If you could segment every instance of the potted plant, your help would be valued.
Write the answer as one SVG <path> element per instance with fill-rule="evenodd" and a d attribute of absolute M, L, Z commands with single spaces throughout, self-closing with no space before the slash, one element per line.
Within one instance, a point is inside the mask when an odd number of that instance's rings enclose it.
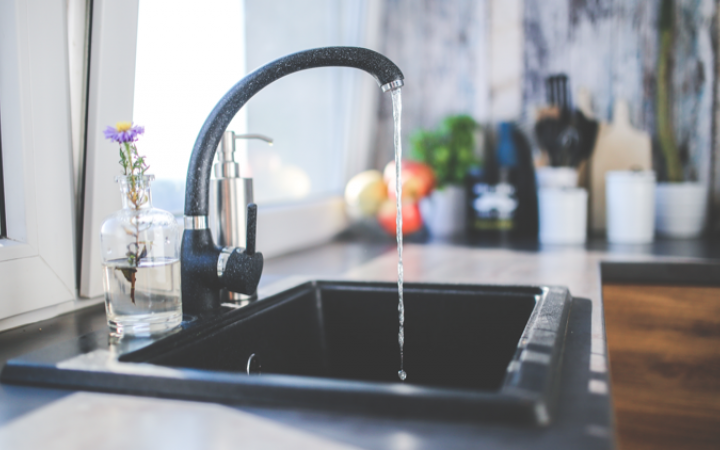
<path fill-rule="evenodd" d="M 672 117 L 672 100 L 670 96 L 672 81 L 671 59 L 673 42 L 673 0 L 663 0 L 660 6 L 659 32 L 660 40 L 657 73 L 658 84 L 657 89 L 657 138 L 664 162 L 664 167 L 659 170 L 661 176 L 667 180 L 658 184 L 656 189 L 655 210 L 655 226 L 658 234 L 674 238 L 690 238 L 700 236 L 705 225 L 708 189 L 703 183 L 689 181 L 686 171 L 683 166 L 674 133 Z"/>
<path fill-rule="evenodd" d="M 463 231 L 465 224 L 465 192 L 463 185 L 469 169 L 479 161 L 476 152 L 477 134 L 481 130 L 476 121 L 468 115 L 455 115 L 445 118 L 436 130 L 419 130 L 411 136 L 411 153 L 412 157 L 430 166 L 435 174 L 435 189 L 430 196 L 422 200 L 420 206 L 424 221 L 432 235 L 438 237 L 448 237 Z"/>

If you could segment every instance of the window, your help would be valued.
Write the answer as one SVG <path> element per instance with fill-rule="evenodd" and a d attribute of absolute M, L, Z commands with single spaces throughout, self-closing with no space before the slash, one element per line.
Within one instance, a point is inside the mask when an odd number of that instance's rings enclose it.
<path fill-rule="evenodd" d="M 260 205 L 342 193 L 345 182 L 344 168 L 346 107 L 352 100 L 352 88 L 348 83 L 356 70 L 344 68 L 321 68 L 292 74 L 275 82 L 260 92 L 247 103 L 248 130 L 272 136 L 275 142 L 271 149 L 259 141 L 248 141 L 249 166 L 255 179 L 255 188 Z M 336 45 L 360 45 L 350 33 L 343 34 L 345 24 L 343 7 L 358 6 L 358 2 L 339 2 L 335 0 L 277 1 L 266 2 L 248 0 L 246 4 L 247 54 L 247 68 L 252 70 L 285 55 L 306 49 Z M 361 17 L 356 16 L 354 22 L 360 23 Z"/>
<path fill-rule="evenodd" d="M 208 114 L 223 95 L 245 75 L 244 35 L 242 2 L 238 0 L 188 1 L 166 0 L 141 0 L 139 7 L 133 121 L 146 127 L 146 132 L 139 144 L 140 153 L 147 156 L 156 180 L 153 184 L 153 203 L 158 207 L 181 215 L 183 211 L 185 180 L 193 144 Z M 245 131 L 244 119 L 238 114 L 229 128 L 237 132 Z"/>
<path fill-rule="evenodd" d="M 0 241 L 0 319 L 5 319 L 0 328 L 12 327 L 11 317 L 31 311 L 50 307 L 55 314 L 75 302 L 75 278 L 72 159 L 68 94 L 68 65 L 66 57 L 66 13 L 63 2 L 35 0 L 9 0 L 0 2 L 0 110 L 3 186 L 5 219 L 3 223 L 5 232 Z"/>
<path fill-rule="evenodd" d="M 99 230 L 104 218 L 121 206 L 114 177 L 117 173 L 117 149 L 101 134 L 105 126 L 130 117 L 148 127 L 142 143 L 161 182 L 166 179 L 171 195 L 184 181 L 190 150 L 204 118 L 226 90 L 250 69 L 290 52 L 323 45 L 356 45 L 372 48 L 379 15 L 379 0 L 308 0 L 301 5 L 291 0 L 213 0 L 208 2 L 145 0 L 101 1 L 4 0 L 0 4 L 0 137 L 5 215 L 0 238 L 0 329 L 58 314 L 81 305 L 78 296 L 98 299 L 102 294 Z M 345 226 L 341 193 L 347 178 L 370 164 L 369 145 L 378 90 L 372 78 L 356 70 L 326 68 L 296 74 L 271 86 L 253 99 L 232 125 L 236 132 L 251 131 L 272 135 L 278 144 L 273 148 L 249 146 L 244 153 L 245 168 L 254 172 L 259 210 L 258 247 L 267 257 L 326 241 Z M 162 92 L 142 77 L 156 58 L 170 67 L 185 55 L 195 54 L 197 68 L 175 64 L 175 72 L 185 71 L 183 82 L 163 92 L 174 97 L 152 97 Z M 212 27 L 207 33 L 189 29 L 170 39 L 149 35 L 144 21 L 162 13 L 175 18 L 176 26 L 189 16 Z M 168 116 L 156 108 L 164 104 L 186 108 L 170 125 Z M 235 49 L 219 56 L 206 50 L 221 42 Z M 45 313 L 13 322 L 12 317 L 39 310 Z M 154 38 L 163 49 L 146 52 Z M 283 183 L 295 172 L 302 183 Z M 84 41 L 90 21 L 89 56 Z M 76 76 L 88 74 L 87 89 Z M 182 198 L 169 196 L 167 200 L 182 204 Z"/>
<path fill-rule="evenodd" d="M 141 0 L 139 9 L 134 104 L 134 121 L 147 127 L 141 145 L 153 167 L 156 180 L 153 191 L 156 206 L 178 213 L 182 212 L 185 177 L 192 147 L 205 118 L 224 94 L 250 70 L 290 53 L 310 48 L 337 45 L 362 45 L 360 31 L 367 3 L 362 1 L 308 0 L 301 2 L 289 0 L 262 1 L 218 0 L 203 2 L 168 0 Z M 258 141 L 238 141 L 237 159 L 244 175 L 254 177 L 256 201 L 262 206 L 292 202 L 306 198 L 340 194 L 346 181 L 345 152 L 347 132 L 357 75 L 353 69 L 325 68 L 295 74 L 277 81 L 251 99 L 228 128 L 239 133 L 247 131 L 271 136 L 275 141 L 272 147 Z"/>
<path fill-rule="evenodd" d="M 113 146 L 103 140 L 102 127 L 130 117 L 147 128 L 139 148 L 146 154 L 157 177 L 154 190 L 154 204 L 177 213 L 182 209 L 185 177 L 191 149 L 204 120 L 222 95 L 248 71 L 286 54 L 312 47 L 335 45 L 374 47 L 380 8 L 378 0 L 304 0 L 216 0 L 201 2 L 189 0 L 143 0 L 122 2 L 95 2 L 90 63 L 84 228 L 80 291 L 83 296 L 101 295 L 100 256 L 96 237 L 103 218 L 119 206 L 117 190 L 111 180 L 118 167 Z M 353 69 L 326 68 L 293 74 L 269 86 L 253 98 L 232 123 L 229 129 L 266 134 L 276 139 L 273 148 L 252 141 L 245 150 L 241 147 L 241 166 L 255 181 L 255 199 L 259 205 L 257 247 L 267 257 L 324 242 L 346 227 L 342 191 L 347 178 L 370 166 L 370 146 L 378 89 L 372 77 Z"/>

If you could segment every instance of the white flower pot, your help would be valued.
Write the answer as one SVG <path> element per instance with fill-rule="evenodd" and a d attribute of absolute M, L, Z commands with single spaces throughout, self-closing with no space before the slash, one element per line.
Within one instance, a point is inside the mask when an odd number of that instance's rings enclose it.
<path fill-rule="evenodd" d="M 462 187 L 449 185 L 441 189 L 436 189 L 427 197 L 421 200 L 420 204 L 420 208 L 423 220 L 432 236 L 442 238 L 446 238 L 460 233 L 464 230 L 466 213 L 465 195 L 465 191 Z"/>
<path fill-rule="evenodd" d="M 658 234 L 672 238 L 692 238 L 700 236 L 704 228 L 706 216 L 708 191 L 707 187 L 699 183 L 659 183 L 656 188 L 655 205 L 655 226 Z"/>

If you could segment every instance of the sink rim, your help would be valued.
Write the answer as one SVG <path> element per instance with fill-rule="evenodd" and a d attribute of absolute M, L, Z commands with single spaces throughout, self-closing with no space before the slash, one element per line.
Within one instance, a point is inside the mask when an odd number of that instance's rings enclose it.
<path fill-rule="evenodd" d="M 226 402 L 327 408 L 336 409 L 339 398 L 352 405 L 351 411 L 385 411 L 405 415 L 402 408 L 439 411 L 450 417 L 507 419 L 542 426 L 550 425 L 555 412 L 567 323 L 572 301 L 567 287 L 535 286 L 481 285 L 466 283 L 405 283 L 408 293 L 419 290 L 468 291 L 479 293 L 514 293 L 535 296 L 536 303 L 520 338 L 500 389 L 495 392 L 468 389 L 294 375 L 264 374 L 260 377 L 230 372 L 185 368 L 171 368 L 153 364 L 124 361 L 129 357 L 165 351 L 192 342 L 200 336 L 316 289 L 340 286 L 347 288 L 377 290 L 396 289 L 396 284 L 389 282 L 335 280 L 299 280 L 294 286 L 260 294 L 260 299 L 247 307 L 223 311 L 213 317 L 199 318 L 176 334 L 155 339 L 133 340 L 137 348 L 121 349 L 114 354 L 107 354 L 107 331 L 103 330 L 80 338 L 86 340 L 85 350 L 72 357 L 54 361 L 47 356 L 48 348 L 9 361 L 0 376 L 2 382 L 40 385 Z M 332 399 L 324 402 L 317 393 L 332 395 Z M 68 342 L 76 348 L 81 347 L 74 340 Z M 313 405 L 308 404 L 308 393 L 312 399 L 314 393 Z M 392 409 L 393 401 L 402 407 Z M 106 373 L 106 378 L 98 377 L 99 372 Z"/>

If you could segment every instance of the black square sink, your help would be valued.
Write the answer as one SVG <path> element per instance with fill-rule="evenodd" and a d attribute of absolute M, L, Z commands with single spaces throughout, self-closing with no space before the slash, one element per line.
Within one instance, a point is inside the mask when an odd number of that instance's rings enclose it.
<path fill-rule="evenodd" d="M 2 374 L 2 381 L 225 402 L 317 408 L 360 412 L 445 418 L 488 419 L 543 425 L 551 423 L 559 379 L 559 372 L 571 299 L 567 289 L 554 287 L 519 287 L 406 283 L 405 288 L 405 336 L 404 367 L 408 374 L 406 382 L 399 381 L 398 308 L 397 284 L 388 283 L 310 281 L 262 298 L 251 305 L 193 321 L 175 334 L 154 340 L 135 340 L 123 345 L 103 343 L 107 333 L 86 336 L 84 345 L 62 344 L 9 362 Z"/>

